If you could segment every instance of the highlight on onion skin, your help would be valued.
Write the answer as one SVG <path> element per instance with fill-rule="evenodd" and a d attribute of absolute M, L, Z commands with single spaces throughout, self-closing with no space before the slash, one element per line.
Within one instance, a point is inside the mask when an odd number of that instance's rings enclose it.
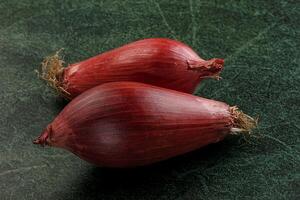
<path fill-rule="evenodd" d="M 60 58 L 58 53 L 45 59 L 42 64 L 42 69 L 40 73 L 40 77 L 48 82 L 47 83 L 63 96 L 68 99 L 72 99 L 87 90 L 101 84 L 109 82 L 128 81 L 140 82 L 167 88 L 188 93 L 192 93 L 201 80 L 205 78 L 219 78 L 219 74 L 223 68 L 224 63 L 224 59 L 214 58 L 210 60 L 205 60 L 201 58 L 188 46 L 178 41 L 161 38 L 152 38 L 150 39 L 145 39 L 134 42 L 98 55 L 89 59 L 63 67 L 63 62 Z"/>
<path fill-rule="evenodd" d="M 232 107 L 222 102 L 207 99 L 176 91 L 140 83 L 130 82 L 116 82 L 101 85 L 91 89 L 75 98 L 63 110 L 34 142 L 36 144 L 47 145 L 62 148 L 72 152 L 84 160 L 99 166 L 123 168 L 146 165 L 160 161 L 195 150 L 209 144 L 218 142 L 228 135 L 243 132 L 250 132 L 256 125 L 256 121 L 252 118 L 238 110 L 237 107 Z"/>

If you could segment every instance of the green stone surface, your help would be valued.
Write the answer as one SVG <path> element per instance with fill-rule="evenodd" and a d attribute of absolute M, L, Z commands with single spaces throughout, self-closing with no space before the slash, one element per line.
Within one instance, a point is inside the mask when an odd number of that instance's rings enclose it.
<path fill-rule="evenodd" d="M 0 185 L 0 199 L 136 199 L 271 199 L 300 199 L 300 106 L 300 74 L 299 57 L 300 3 L 296 0 L 259 1 L 247 0 L 236 1 L 206 0 L 175 1 L 165 0 L 140 0 L 136 1 L 122 0 L 95 1 L 77 0 L 0 0 Z M 237 105 L 249 115 L 259 116 L 260 124 L 257 132 L 261 137 L 253 138 L 232 135 L 224 141 L 182 156 L 150 166 L 135 169 L 123 170 L 98 168 L 81 160 L 69 152 L 60 149 L 35 147 L 31 142 L 52 119 L 56 116 L 66 103 L 55 95 L 46 85 L 37 78 L 34 72 L 44 57 L 61 48 L 65 48 L 65 59 L 67 63 L 78 61 L 135 40 L 151 37 L 166 37 L 180 40 L 191 46 L 204 58 L 221 57 L 225 58 L 226 64 L 220 81 L 206 80 L 198 89 L 196 94 L 226 102 L 231 105 Z"/>

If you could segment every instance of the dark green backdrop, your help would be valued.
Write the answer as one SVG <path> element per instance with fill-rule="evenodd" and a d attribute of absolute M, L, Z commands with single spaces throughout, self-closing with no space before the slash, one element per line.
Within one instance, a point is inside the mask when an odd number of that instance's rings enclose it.
<path fill-rule="evenodd" d="M 140 0 L 136 1 L 122 0 L 97 1 L 73 0 L 63 1 L 59 0 L 0 0 L 0 7 L 0 165 L 0 199 L 93 199 L 97 197 L 101 199 L 287 199 L 298 199 L 300 192 L 300 143 L 299 131 L 300 127 L 299 98 L 300 79 L 299 54 L 299 2 L 290 0 L 262 1 L 245 0 L 241 1 L 183 0 L 172 1 L 166 0 Z M 166 37 L 180 40 L 190 45 L 204 58 L 223 57 L 226 62 L 221 81 L 207 80 L 199 87 L 196 94 L 226 102 L 232 105 L 237 105 L 248 114 L 260 117 L 259 138 L 244 139 L 238 136 L 232 136 L 221 142 L 183 156 L 143 168 L 128 170 L 116 170 L 97 168 L 80 160 L 70 153 L 59 149 L 43 148 L 35 146 L 30 143 L 64 106 L 65 102 L 58 98 L 37 78 L 34 72 L 44 56 L 48 55 L 63 47 L 66 61 L 72 63 L 135 40 L 150 37 Z"/>

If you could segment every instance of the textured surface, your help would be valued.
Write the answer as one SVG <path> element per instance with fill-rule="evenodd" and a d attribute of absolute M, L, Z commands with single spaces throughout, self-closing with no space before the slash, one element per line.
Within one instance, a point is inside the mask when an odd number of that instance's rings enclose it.
<path fill-rule="evenodd" d="M 92 1 L 76 0 L 62 1 L 0 0 L 0 111 L 0 199 L 81 199 L 167 199 L 299 199 L 300 177 L 300 137 L 299 106 L 300 102 L 299 31 L 299 3 L 295 1 L 229 1 L 192 0 L 188 1 L 148 0 L 131 1 L 127 0 Z M 63 47 L 65 48 L 65 60 L 69 63 L 81 60 L 128 42 L 147 37 L 168 37 L 180 40 L 192 46 L 203 58 L 224 57 L 226 62 L 222 81 L 207 80 L 199 87 L 198 94 L 237 105 L 247 113 L 260 116 L 260 138 L 250 138 L 245 141 L 240 137 L 230 137 L 222 142 L 183 156 L 143 168 L 128 170 L 116 170 L 97 168 L 82 161 L 66 151 L 48 148 L 42 149 L 30 143 L 64 106 L 65 102 L 58 98 L 38 79 L 33 71 L 39 64 L 44 56 L 48 55 Z"/>

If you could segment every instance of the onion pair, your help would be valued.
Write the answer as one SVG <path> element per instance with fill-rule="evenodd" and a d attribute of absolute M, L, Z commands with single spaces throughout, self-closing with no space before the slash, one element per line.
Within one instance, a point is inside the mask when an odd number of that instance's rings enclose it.
<path fill-rule="evenodd" d="M 37 144 L 46 145 L 67 149 L 88 162 L 107 167 L 132 167 L 150 164 L 176 156 L 222 140 L 225 136 L 239 132 L 248 132 L 257 125 L 255 120 L 237 109 L 224 103 L 195 96 L 183 92 L 191 92 L 203 76 L 216 76 L 222 68 L 223 61 L 219 59 L 214 59 L 210 61 L 205 61 L 200 58 L 187 46 L 175 41 L 164 39 L 147 39 L 130 44 L 68 67 L 64 69 L 57 58 L 52 58 L 43 66 L 47 66 L 42 76 L 65 97 L 73 99 L 33 143 Z M 152 85 L 135 82 L 127 82 L 129 80 L 152 83 Z M 198 72 L 190 71 L 192 68 Z M 58 68 L 53 70 L 53 65 Z"/>

